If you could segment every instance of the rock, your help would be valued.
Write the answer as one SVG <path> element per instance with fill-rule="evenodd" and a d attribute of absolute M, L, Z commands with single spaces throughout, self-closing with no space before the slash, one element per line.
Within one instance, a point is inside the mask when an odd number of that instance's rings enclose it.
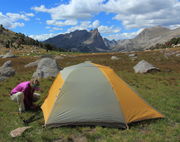
<path fill-rule="evenodd" d="M 15 75 L 15 71 L 11 66 L 11 61 L 9 60 L 10 61 L 6 61 L 0 68 L 0 81 L 2 81 L 9 77 L 14 76 Z"/>
<path fill-rule="evenodd" d="M 38 66 L 38 64 L 40 60 L 36 60 L 38 61 L 35 61 L 25 65 L 24 67 L 26 68 L 29 67 L 33 67 Z"/>
<path fill-rule="evenodd" d="M 64 57 L 60 56 L 55 56 L 54 60 L 55 59 L 57 60 L 60 59 L 64 59 Z"/>
<path fill-rule="evenodd" d="M 6 61 L 4 64 L 3 64 L 1 68 L 10 67 L 12 66 L 12 64 L 11 60 Z"/>
<path fill-rule="evenodd" d="M 131 57 L 131 60 L 134 61 L 137 59 L 137 56 L 133 57 Z"/>
<path fill-rule="evenodd" d="M 134 54 L 130 54 L 127 56 L 131 57 L 135 57 L 137 55 L 133 53 Z"/>
<path fill-rule="evenodd" d="M 0 76 L 0 82 L 6 80 L 7 78 L 8 77 L 2 76 Z"/>
<path fill-rule="evenodd" d="M 5 55 L 0 55 L 0 59 L 1 58 Z"/>
<path fill-rule="evenodd" d="M 137 55 L 133 53 L 128 55 L 132 61 L 135 61 L 137 59 Z"/>
<path fill-rule="evenodd" d="M 68 55 L 62 54 L 59 55 L 66 57 Z"/>
<path fill-rule="evenodd" d="M 137 64 L 133 67 L 133 68 L 136 74 L 137 73 L 145 73 L 149 72 L 153 70 L 159 71 L 159 69 L 155 67 L 151 64 L 144 60 L 142 60 Z"/>
<path fill-rule="evenodd" d="M 31 128 L 31 126 L 27 126 L 29 127 L 20 127 L 16 129 L 11 131 L 10 133 L 11 137 L 17 137 L 22 135 L 25 130 L 26 132 L 26 130 Z"/>
<path fill-rule="evenodd" d="M 10 77 L 15 75 L 15 70 L 11 67 L 6 67 L 4 68 L 0 68 L 0 76 Z"/>
<path fill-rule="evenodd" d="M 166 57 L 167 57 L 180 53 L 177 51 L 166 51 L 164 55 Z"/>
<path fill-rule="evenodd" d="M 178 45 L 171 45 L 174 47 L 180 47 L 180 44 L 176 44 Z"/>
<path fill-rule="evenodd" d="M 33 96 L 33 102 L 35 102 L 39 100 L 41 96 L 39 93 L 34 93 Z"/>
<path fill-rule="evenodd" d="M 120 59 L 116 56 L 112 56 L 111 59 L 112 60 L 118 60 Z"/>
<path fill-rule="evenodd" d="M 16 56 L 11 52 L 9 52 L 5 54 L 2 58 L 15 58 Z"/>
<path fill-rule="evenodd" d="M 176 57 L 179 57 L 180 55 L 180 54 L 176 54 Z"/>
<path fill-rule="evenodd" d="M 35 73 L 34 71 L 33 77 L 42 78 L 52 77 L 56 77 L 56 76 L 61 69 L 57 64 L 55 59 L 49 58 L 45 58 L 41 59 L 38 63 L 38 65 L 36 71 Z"/>

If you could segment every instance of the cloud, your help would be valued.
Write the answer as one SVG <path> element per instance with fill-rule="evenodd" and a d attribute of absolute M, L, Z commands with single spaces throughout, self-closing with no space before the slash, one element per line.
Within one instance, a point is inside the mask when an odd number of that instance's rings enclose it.
<path fill-rule="evenodd" d="M 33 7 L 32 9 L 38 12 L 45 12 L 49 13 L 50 12 L 47 8 L 46 9 L 44 5 L 42 5 L 38 7 Z"/>
<path fill-rule="evenodd" d="M 32 13 L 26 13 L 25 15 L 30 17 L 34 17 L 34 14 Z"/>
<path fill-rule="evenodd" d="M 167 1 L 161 0 L 137 0 L 139 1 L 131 0 L 110 0 L 105 4 L 102 6 L 109 12 L 120 14 L 120 13 L 123 14 L 143 14 L 141 13 L 145 14 L 153 11 L 157 11 L 161 9 L 168 8 L 170 7 L 172 3 L 173 3 L 178 0 L 165 0 Z"/>
<path fill-rule="evenodd" d="M 79 24 L 81 25 L 74 26 L 68 29 L 67 32 L 71 32 L 77 30 L 86 30 L 90 28 L 92 28 L 92 23 L 89 21 L 84 21 Z"/>
<path fill-rule="evenodd" d="M 14 28 L 20 26 L 18 27 L 23 27 L 24 25 L 24 23 L 19 22 L 15 22 L 14 20 L 7 16 L 2 14 L 1 12 L 0 15 L 0 25 L 1 23 L 4 27 L 9 28 Z"/>
<path fill-rule="evenodd" d="M 35 15 L 31 13 L 22 14 L 14 13 L 6 13 L 6 17 L 7 15 L 11 20 L 16 21 L 21 19 L 27 21 L 29 20 L 29 17 L 33 17 Z"/>
<path fill-rule="evenodd" d="M 177 0 L 165 0 L 167 1 L 161 0 L 140 0 L 136 1 L 132 0 L 109 0 L 108 2 L 103 5 L 103 6 L 105 10 L 106 11 L 110 13 L 115 13 L 116 15 L 113 19 L 117 20 L 122 21 L 123 24 L 127 29 L 136 28 L 148 27 L 160 25 L 165 26 L 171 26 L 179 24 L 180 18 L 179 14 L 180 12 L 180 2 Z"/>
<path fill-rule="evenodd" d="M 113 34 L 111 34 L 105 37 L 107 38 L 111 40 L 115 39 L 113 40 L 126 39 L 131 39 L 138 35 L 139 33 L 143 31 L 143 27 L 142 29 L 137 30 L 139 31 L 133 32 L 129 32 L 128 34 L 128 32 Z"/>
<path fill-rule="evenodd" d="M 50 32 L 63 30 L 63 28 L 55 27 L 53 27 L 47 26 L 46 29 L 49 29 Z"/>
<path fill-rule="evenodd" d="M 43 5 L 31 8 L 34 10 L 38 12 L 45 12 L 50 14 L 53 20 L 59 20 L 76 19 L 86 19 L 94 16 L 94 14 L 96 14 L 100 12 L 101 10 L 101 6 L 104 1 L 105 0 L 89 0 L 91 1 L 83 0 L 72 0 L 67 4 L 62 4 L 58 6 L 51 8 L 47 8 Z"/>
<path fill-rule="evenodd" d="M 96 28 L 100 25 L 100 21 L 98 20 L 94 20 L 96 21 L 92 22 L 91 26 L 93 27 L 91 28 Z"/>
<path fill-rule="evenodd" d="M 112 20 L 117 20 L 121 22 L 125 28 L 129 29 L 134 28 L 142 28 L 160 25 L 172 27 L 174 25 L 178 25 L 180 20 L 180 15 L 179 17 L 180 9 L 180 4 L 179 0 L 137 0 L 139 1 L 131 0 L 89 0 L 91 1 L 85 0 L 71 0 L 66 4 L 61 4 L 55 7 L 49 8 L 47 8 L 43 5 L 31 8 L 34 10 L 38 12 L 45 12 L 50 14 L 52 19 L 46 22 L 51 24 L 52 20 L 55 25 L 65 25 L 65 22 L 60 21 L 63 20 L 86 20 L 86 21 L 93 17 L 100 12 L 111 13 L 115 14 L 115 15 Z"/>
<path fill-rule="evenodd" d="M 45 22 L 49 25 L 62 26 L 76 25 L 78 23 L 77 20 L 70 20 L 60 21 L 52 20 L 48 20 Z"/>
<path fill-rule="evenodd" d="M 31 13 L 20 14 L 16 13 L 6 13 L 6 15 L 4 15 L 4 14 L 0 12 L 0 25 L 1 23 L 4 27 L 8 28 L 23 27 L 24 25 L 24 23 L 20 22 L 18 22 L 18 20 L 22 20 L 27 21 L 29 20 L 29 17 L 33 17 L 35 15 Z"/>
<path fill-rule="evenodd" d="M 61 33 L 55 33 L 57 34 L 51 33 L 47 34 L 35 35 L 30 35 L 28 36 L 36 40 L 43 41 L 47 39 L 55 36 Z"/>
<path fill-rule="evenodd" d="M 175 25 L 169 26 L 169 28 L 173 30 L 173 29 L 180 28 L 180 24 Z"/>
<path fill-rule="evenodd" d="M 99 32 L 102 33 L 108 34 L 115 33 L 119 33 L 120 32 L 120 28 L 114 28 L 113 26 L 109 26 L 111 27 L 101 25 L 101 26 L 98 27 Z"/>

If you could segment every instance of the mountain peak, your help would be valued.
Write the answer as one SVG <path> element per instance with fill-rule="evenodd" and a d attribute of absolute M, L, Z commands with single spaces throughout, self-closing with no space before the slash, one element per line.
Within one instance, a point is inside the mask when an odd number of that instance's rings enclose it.
<path fill-rule="evenodd" d="M 92 30 L 90 30 L 90 34 L 91 32 L 95 37 L 95 35 L 100 36 L 100 34 L 97 28 L 96 28 Z"/>
<path fill-rule="evenodd" d="M 167 28 L 159 26 L 154 26 L 156 27 L 146 28 L 142 31 L 142 32 L 138 34 L 135 38 L 136 39 L 141 40 L 139 39 L 145 40 L 149 40 L 155 38 L 153 37 L 157 37 L 165 34 L 166 33 L 170 32 L 171 30 Z"/>
<path fill-rule="evenodd" d="M 97 27 L 96 29 L 95 27 L 95 29 L 90 30 L 90 32 L 99 32 Z"/>
<path fill-rule="evenodd" d="M 145 31 L 143 32 L 150 31 L 156 31 L 154 32 L 161 31 L 169 31 L 171 30 L 165 27 L 160 26 L 156 26 L 154 27 L 146 28 L 141 32 Z"/>
<path fill-rule="evenodd" d="M 132 39 L 126 40 L 119 42 L 117 46 L 121 51 L 125 51 L 130 50 L 128 51 L 135 50 L 142 50 L 147 49 L 159 43 L 162 44 L 175 37 L 176 37 L 180 36 L 180 29 L 176 28 L 178 29 L 171 30 L 165 27 L 159 26 L 154 26 L 156 27 L 147 28 L 145 29 L 134 38 Z"/>
<path fill-rule="evenodd" d="M 90 31 L 84 30 L 76 30 L 76 31 L 65 34 L 57 35 L 57 36 L 46 40 L 45 43 L 49 43 L 57 47 L 58 48 L 64 48 L 69 50 L 85 52 L 94 52 L 103 51 L 108 49 L 104 43 L 104 42 L 97 28 Z"/>

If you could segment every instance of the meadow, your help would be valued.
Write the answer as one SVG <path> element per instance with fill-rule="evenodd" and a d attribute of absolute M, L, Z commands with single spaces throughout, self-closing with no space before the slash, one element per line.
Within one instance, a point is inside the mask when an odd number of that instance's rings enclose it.
<path fill-rule="evenodd" d="M 82 55 L 75 54 L 63 56 L 63 59 L 58 59 L 57 62 L 62 68 L 86 61 L 91 61 L 95 63 L 109 66 L 125 81 L 140 94 L 141 97 L 160 112 L 165 115 L 165 119 L 152 120 L 131 124 L 129 125 L 129 129 L 122 130 L 122 129 L 97 126 L 82 126 L 70 127 L 70 126 L 55 128 L 43 128 L 44 120 L 41 109 L 35 112 L 31 111 L 18 115 L 18 107 L 16 103 L 11 101 L 8 95 L 12 88 L 21 81 L 30 80 L 32 75 L 36 68 L 35 67 L 29 68 L 24 68 L 25 65 L 40 58 L 34 55 L 30 56 L 20 56 L 16 58 L 8 59 L 0 59 L 0 67 L 6 60 L 11 60 L 12 64 L 16 71 L 16 75 L 0 83 L 0 142 L 68 142 L 75 141 L 106 142 L 176 142 L 180 141 L 180 64 L 180 58 L 173 55 L 165 59 L 163 52 L 157 51 L 151 51 L 147 52 L 136 52 L 138 58 L 135 60 L 131 60 L 128 56 L 129 53 L 94 54 L 80 54 Z M 143 59 L 161 69 L 160 72 L 155 72 L 144 74 L 135 74 L 132 67 L 137 64 L 137 62 Z M 35 104 L 41 105 L 48 94 L 48 90 L 52 83 L 54 78 L 41 79 L 41 99 Z M 11 130 L 24 126 L 33 126 L 25 132 L 24 132 L 22 136 L 16 138 L 12 138 L 9 134 Z M 112 55 L 119 57 L 119 60 L 112 60 L 110 59 Z M 54 55 L 53 51 L 48 53 Z"/>

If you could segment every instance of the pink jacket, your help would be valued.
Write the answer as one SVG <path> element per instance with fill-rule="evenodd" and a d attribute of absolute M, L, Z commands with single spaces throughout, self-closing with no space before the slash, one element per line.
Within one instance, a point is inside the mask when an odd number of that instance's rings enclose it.
<path fill-rule="evenodd" d="M 31 107 L 32 105 L 33 107 L 33 96 L 35 89 L 33 89 L 30 85 L 30 81 L 26 81 L 24 82 L 23 82 L 19 84 L 13 89 L 12 88 L 11 95 L 12 95 L 18 92 L 23 92 L 24 94 L 24 103 L 26 110 L 30 109 Z"/>

